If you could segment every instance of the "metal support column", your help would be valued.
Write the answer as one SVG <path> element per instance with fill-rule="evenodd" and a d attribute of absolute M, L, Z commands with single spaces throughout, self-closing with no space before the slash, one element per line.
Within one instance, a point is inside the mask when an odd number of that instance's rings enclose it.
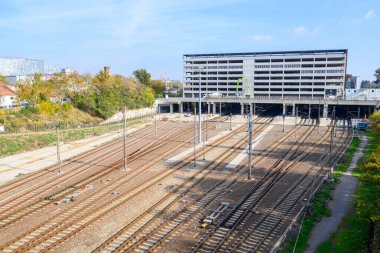
<path fill-rule="evenodd" d="M 59 127 L 61 126 L 57 125 L 56 129 L 57 133 L 57 160 L 59 171 L 60 174 L 62 172 L 61 167 L 62 167 L 62 163 L 60 153 L 60 136 Z"/>
<path fill-rule="evenodd" d="M 123 170 L 126 171 L 127 171 L 127 139 L 127 129 L 126 112 L 126 106 L 124 106 L 123 111 L 123 156 L 124 166 Z"/>
<path fill-rule="evenodd" d="M 252 145 L 253 131 L 252 112 L 251 110 L 248 114 L 247 121 L 248 119 L 248 180 L 251 180 L 252 178 L 252 161 L 253 149 Z"/>

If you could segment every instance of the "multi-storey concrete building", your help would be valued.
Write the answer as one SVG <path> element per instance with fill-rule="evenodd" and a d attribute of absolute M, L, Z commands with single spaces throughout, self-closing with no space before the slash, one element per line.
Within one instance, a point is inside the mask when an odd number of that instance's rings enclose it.
<path fill-rule="evenodd" d="M 183 56 L 184 74 L 184 98 L 198 98 L 200 82 L 201 96 L 213 94 L 215 96 L 234 96 L 250 98 L 259 97 L 266 97 L 270 99 L 279 99 L 295 97 L 299 99 L 304 97 L 315 98 L 333 98 L 343 96 L 345 83 L 347 59 L 347 50 L 323 50 L 301 51 L 268 52 L 248 53 L 204 54 L 187 54 Z"/>
<path fill-rule="evenodd" d="M 43 60 L 38 60 L 22 58 L 6 57 L 0 57 L 0 75 L 7 76 L 24 76 L 31 75 L 37 73 L 44 73 L 44 64 Z"/>

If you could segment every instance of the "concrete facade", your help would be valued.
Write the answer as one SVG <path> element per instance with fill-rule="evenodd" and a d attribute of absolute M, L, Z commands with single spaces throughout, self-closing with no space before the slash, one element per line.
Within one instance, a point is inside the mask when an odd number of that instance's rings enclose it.
<path fill-rule="evenodd" d="M 347 49 L 341 50 L 323 50 L 247 53 L 207 54 L 187 54 L 183 56 L 184 86 L 183 98 L 195 98 L 199 96 L 199 82 L 201 90 L 201 96 L 210 95 L 214 96 L 241 97 L 249 98 L 262 97 L 274 99 L 283 99 L 287 97 L 298 99 L 305 97 L 319 98 L 320 99 L 342 97 L 344 93 L 347 59 Z"/>

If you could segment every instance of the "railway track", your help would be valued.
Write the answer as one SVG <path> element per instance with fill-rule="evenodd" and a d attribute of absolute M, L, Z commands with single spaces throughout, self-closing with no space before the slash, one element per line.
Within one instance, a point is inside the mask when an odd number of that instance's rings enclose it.
<path fill-rule="evenodd" d="M 53 172 L 57 172 L 59 168 L 56 164 L 54 164 L 42 170 L 40 170 L 23 175 L 23 176 L 9 182 L 0 186 L 0 196 L 30 182 L 37 180 Z M 68 170 L 69 168 L 66 169 L 67 166 L 74 164 L 83 159 L 99 152 L 100 152 L 100 156 L 104 154 L 100 150 L 111 147 L 118 144 L 120 141 L 118 138 L 117 140 L 113 140 L 93 149 L 79 154 L 74 157 L 62 161 L 62 168 Z M 129 141 L 127 147 L 131 148 L 134 145 L 140 140 L 139 136 L 142 135 L 148 137 L 153 136 L 153 127 L 151 126 L 139 130 L 128 136 L 133 138 Z M 169 123 L 163 121 L 157 129 L 159 131 L 165 129 Z M 82 161 L 81 163 L 86 163 L 86 161 Z"/>
<path fill-rule="evenodd" d="M 281 169 L 271 175 L 266 176 L 260 181 L 261 185 L 253 188 L 240 202 L 226 217 L 223 221 L 205 235 L 197 245 L 193 248 L 192 252 L 223 252 L 227 250 L 226 246 L 221 248 L 224 242 L 229 238 L 233 238 L 237 235 L 232 234 L 235 228 L 242 223 L 245 217 L 250 213 L 252 209 L 265 195 L 285 174 L 283 169 Z M 296 163 L 283 163 L 285 169 L 289 170 L 305 158 L 307 155 L 302 156 L 290 156 L 287 160 L 291 161 L 298 157 L 299 161 Z M 309 147 L 307 151 L 311 152 L 316 147 Z M 324 140 L 328 139 L 328 134 L 325 133 Z M 298 145 L 297 150 L 303 145 Z M 277 173 L 281 171 L 281 175 Z"/>
<path fill-rule="evenodd" d="M 177 230 L 181 225 L 185 223 L 196 214 L 203 210 L 205 206 L 210 204 L 214 200 L 231 185 L 236 182 L 237 178 L 240 176 L 244 166 L 241 166 L 236 170 L 231 171 L 226 177 L 188 205 L 180 210 L 172 217 L 169 220 L 158 222 L 162 213 L 166 211 L 169 206 L 152 216 L 147 215 L 143 217 L 151 217 L 149 221 L 145 218 L 138 219 L 128 225 L 95 250 L 94 252 L 128 252 L 133 251 L 142 252 L 151 251 L 160 245 L 161 242 Z M 272 151 L 280 144 L 278 143 L 272 146 Z M 288 136 L 283 137 L 284 140 L 293 133 L 289 133 Z M 176 199 L 179 201 L 183 196 L 182 195 Z M 262 159 L 256 159 L 257 162 Z M 238 145 L 245 143 L 244 141 Z M 240 145 L 238 149 L 242 148 Z M 231 182 L 231 175 L 233 179 Z"/>
<path fill-rule="evenodd" d="M 121 185 L 125 184 L 128 179 L 124 178 L 124 181 L 119 180 L 118 185 L 111 189 L 111 188 L 105 189 L 109 191 L 102 191 L 103 198 L 108 198 L 108 203 L 89 211 L 92 208 L 91 203 L 93 204 L 97 201 L 99 201 L 99 196 L 91 196 L 77 203 L 82 204 L 82 208 L 78 208 L 78 204 L 67 210 L 62 215 L 58 214 L 54 216 L 54 217 L 35 229 L 27 232 L 3 246 L 1 250 L 5 252 L 23 250 L 29 249 L 30 247 L 37 246 L 41 242 L 40 246 L 45 245 L 42 238 L 52 231 L 55 234 L 64 231 L 61 235 L 67 235 L 69 230 L 75 228 L 73 229 L 84 228 L 80 226 L 78 228 L 78 224 L 83 224 L 94 222 L 103 216 L 111 212 L 115 208 L 124 204 L 133 197 L 144 191 L 148 187 L 153 185 L 163 178 L 172 174 L 176 170 L 172 171 L 166 171 L 162 176 L 153 179 L 149 183 L 136 188 L 134 191 L 119 195 L 113 199 L 109 200 L 109 192 L 113 190 Z M 69 226 L 71 229 L 63 228 L 59 232 L 58 228 L 63 226 Z M 26 239 L 28 243 L 19 247 L 21 242 L 25 241 Z M 177 170 L 184 166 L 179 161 Z M 169 150 L 166 155 L 170 154 L 174 150 Z M 54 218 L 60 221 L 56 222 L 55 223 Z M 53 238 L 57 238 L 56 234 Z M 208 148 L 212 149 L 213 147 Z"/>
<path fill-rule="evenodd" d="M 107 168 L 98 173 L 89 176 L 68 186 L 67 188 L 36 202 L 19 209 L 20 210 L 10 210 L 6 213 L 0 216 L 0 228 L 3 228 L 37 211 L 42 209 L 49 205 L 53 204 L 53 202 L 59 200 L 85 186 L 99 179 L 120 168 L 123 162 L 119 160 Z M 148 146 L 143 149 L 138 150 L 138 152 L 132 153 L 128 156 L 129 162 L 136 160 L 144 155 L 145 155 L 166 145 L 172 139 L 168 139 L 158 144 L 156 142 L 152 143 Z M 142 173 L 136 174 L 136 172 L 144 172 L 148 166 L 143 167 L 130 173 L 127 172 L 127 176 L 133 178 Z M 181 137 L 187 135 L 192 130 L 189 130 L 182 133 L 177 137 Z M 185 145 L 187 141 L 192 140 L 189 137 L 185 142 L 179 145 L 179 147 Z M 158 159 L 156 159 L 147 164 L 152 164 Z M 214 126 L 210 124 L 209 128 L 212 128 Z M 35 193 L 35 197 L 39 196 Z M 173 152 L 174 148 L 170 150 Z"/>
<path fill-rule="evenodd" d="M 195 199 L 189 202 L 176 213 L 169 217 L 164 215 L 167 210 L 179 201 L 209 174 L 215 170 L 228 159 L 235 152 L 245 146 L 244 140 L 236 143 L 235 147 L 217 158 L 214 164 L 196 172 L 189 180 L 172 190 L 170 194 L 150 208 L 143 218 L 138 217 L 129 224 L 129 228 L 114 235 L 118 239 L 108 241 L 98 248 L 95 252 L 153 251 L 166 239 L 178 230 L 182 225 L 201 213 L 205 207 L 214 202 L 240 176 L 244 166 L 239 167 L 231 172 L 236 173 L 232 181 L 223 180 L 213 186 Z M 86 198 L 77 202 L 71 207 L 64 210 L 39 226 L 28 231 L 0 248 L 0 252 L 45 252 L 49 251 L 90 225 L 100 220 L 144 191 L 185 166 L 183 161 L 173 165 L 174 171 L 163 173 L 159 177 L 152 179 L 128 193 L 122 193 L 108 200 L 110 193 L 128 182 L 127 177 L 123 178 Z M 285 215 L 290 212 L 292 207 L 286 212 L 285 205 L 280 203 L 291 203 L 286 200 L 296 196 L 292 191 L 285 195 L 280 197 L 281 201 L 273 207 L 273 214 L 283 208 Z M 244 250 L 245 241 L 250 239 L 248 235 L 232 250 Z M 104 205 L 96 206 L 97 202 L 105 200 Z M 219 145 L 211 145 L 206 149 L 208 151 Z M 192 160 L 190 156 L 184 159 L 190 164 Z M 299 157 L 289 155 L 287 159 Z M 279 162 L 277 166 L 286 166 Z M 196 154 L 201 157 L 201 150 Z M 300 188 L 295 185 L 294 190 Z M 137 231 L 135 226 L 140 226 Z M 131 234 L 131 230 L 137 232 Z M 304 137 L 300 135 L 300 140 Z M 266 154 L 271 153 L 267 150 Z"/>
<path fill-rule="evenodd" d="M 143 240 L 146 234 L 163 224 L 162 215 L 169 211 L 171 207 L 180 201 L 190 191 L 206 178 L 207 175 L 216 170 L 224 163 L 238 150 L 242 149 L 245 143 L 245 140 L 238 139 L 234 145 L 233 143 L 233 148 L 222 154 L 211 164 L 202 170 L 196 178 L 193 177 L 177 188 L 177 190 L 159 201 L 148 210 L 134 220 L 98 248 L 93 252 L 110 252 L 112 251 L 119 252 L 130 244 L 130 239 L 137 240 Z M 198 199 L 205 197 L 208 200 L 201 200 L 203 202 L 191 201 L 191 205 L 195 205 L 192 207 L 187 207 L 181 210 L 175 215 L 180 217 L 176 221 L 179 225 L 181 220 L 189 217 L 202 206 L 202 203 L 206 203 L 214 197 L 224 185 L 220 183 L 202 195 Z M 261 126 L 256 130 L 258 131 L 265 127 Z"/>
<path fill-rule="evenodd" d="M 90 169 L 95 165 L 89 164 L 83 164 L 79 169 L 73 170 L 67 173 L 64 173 L 45 182 L 40 183 L 28 190 L 2 200 L 0 204 L 0 226 L 4 225 L 3 219 L 10 214 L 16 214 L 14 208 L 19 206 L 23 204 L 26 205 L 27 203 L 37 199 L 44 193 L 48 191 L 53 187 L 65 182 L 84 173 L 89 169 Z M 133 161 L 150 151 L 149 148 L 157 148 L 161 147 L 171 140 L 169 139 L 164 142 L 157 145 L 155 141 L 149 145 L 130 154 L 128 158 Z M 99 178 L 99 176 L 103 176 L 112 171 L 113 170 L 107 169 L 99 173 L 95 173 L 79 181 L 83 187 L 83 183 L 87 184 Z M 117 147 L 110 150 L 106 156 L 100 156 L 96 158 L 95 162 L 104 160 L 121 154 L 121 147 Z M 78 189 L 78 181 L 73 184 L 69 185 L 66 188 L 69 190 L 63 189 L 59 191 L 60 195 L 65 195 Z M 111 164 L 111 168 L 114 170 L 116 166 L 114 164 L 119 164 L 119 160 L 115 163 Z M 48 201 L 52 200 L 55 198 L 49 198 L 44 200 Z M 119 152 L 115 152 L 116 149 Z M 171 131 L 169 135 L 172 133 Z"/>
<path fill-rule="evenodd" d="M 310 199 L 313 192 L 326 175 L 325 167 L 330 162 L 327 154 L 321 156 L 318 163 L 307 169 L 306 173 L 292 184 L 283 195 L 279 197 L 277 201 L 270 206 L 267 211 L 259 216 L 244 232 L 238 239 L 223 248 L 223 252 L 269 252 L 271 249 L 271 240 L 276 237 L 279 237 L 280 228 L 284 226 L 292 217 L 291 213 L 297 211 L 296 207 L 300 205 L 299 200 L 302 199 Z M 345 132 L 343 130 L 340 137 L 341 143 L 337 145 L 335 152 L 339 158 L 344 149 L 349 143 L 351 139 L 349 133 L 344 137 Z"/>

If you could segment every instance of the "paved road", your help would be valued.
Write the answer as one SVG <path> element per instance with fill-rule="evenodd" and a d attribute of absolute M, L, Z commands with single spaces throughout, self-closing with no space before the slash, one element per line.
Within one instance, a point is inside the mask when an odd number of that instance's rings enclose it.
<path fill-rule="evenodd" d="M 365 136 L 361 141 L 359 148 L 353 157 L 350 165 L 346 173 L 341 176 L 340 181 L 337 186 L 333 193 L 333 199 L 328 203 L 328 207 L 332 212 L 331 217 L 325 217 L 314 227 L 312 231 L 308 242 L 309 246 L 305 253 L 310 253 L 315 252 L 315 250 L 319 244 L 326 240 L 336 231 L 338 226 L 341 222 L 343 217 L 347 214 L 350 209 L 353 195 L 355 191 L 358 181 L 358 179 L 352 175 L 352 171 L 357 165 L 358 160 L 360 159 L 363 154 L 363 148 L 366 146 L 367 140 Z"/>

